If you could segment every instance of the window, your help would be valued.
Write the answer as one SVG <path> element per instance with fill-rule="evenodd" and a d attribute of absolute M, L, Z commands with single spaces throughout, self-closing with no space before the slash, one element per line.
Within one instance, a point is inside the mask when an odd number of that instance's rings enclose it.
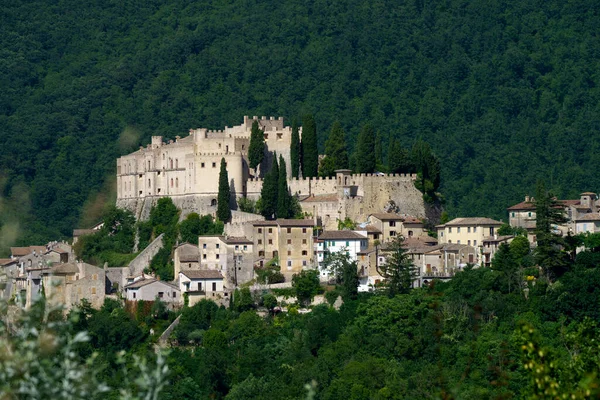
<path fill-rule="evenodd" d="M 349 241 L 346 241 L 346 247 L 349 247 Z"/>
<path fill-rule="evenodd" d="M 471 239 L 470 241 L 469 239 L 467 244 L 470 246 L 471 244 Z"/>
<path fill-rule="evenodd" d="M 471 227 L 467 227 L 467 233 L 470 233 L 471 231 Z"/>
<path fill-rule="evenodd" d="M 408 236 L 411 237 L 413 236 L 413 231 L 411 230 L 408 231 Z"/>
<path fill-rule="evenodd" d="M 261 245 L 262 243 L 262 239 L 258 239 L 257 242 L 258 245 Z"/>
<path fill-rule="evenodd" d="M 307 256 L 307 251 L 305 250 L 302 251 L 302 256 Z"/>
<path fill-rule="evenodd" d="M 302 244 L 305 244 L 303 245 L 307 244 L 307 240 L 305 239 L 303 239 L 302 242 Z"/>
<path fill-rule="evenodd" d="M 290 234 L 291 234 L 292 229 L 289 227 L 287 229 L 287 233 Z"/>
<path fill-rule="evenodd" d="M 247 249 L 247 245 L 244 245 L 243 248 L 244 251 L 248 250 Z"/>
<path fill-rule="evenodd" d="M 219 249 L 220 248 L 220 244 L 217 243 L 216 245 L 216 249 Z"/>
<path fill-rule="evenodd" d="M 390 231 L 390 235 L 391 237 L 395 237 L 396 235 L 396 231 Z"/>
<path fill-rule="evenodd" d="M 152 180 L 148 179 L 148 187 L 151 187 L 151 181 Z"/>
<path fill-rule="evenodd" d="M 269 245 L 272 245 L 273 243 L 272 239 L 269 239 L 268 242 Z"/>
<path fill-rule="evenodd" d="M 205 168 L 205 164 L 203 161 L 201 164 L 201 168 Z"/>
<path fill-rule="evenodd" d="M 460 233 L 461 232 L 461 228 L 459 227 L 457 227 L 457 233 Z"/>
<path fill-rule="evenodd" d="M 511 215 L 514 219 L 515 216 L 515 212 L 512 212 Z"/>
<path fill-rule="evenodd" d="M 164 292 L 158 292 L 158 296 L 159 298 L 163 298 L 164 296 Z"/>
<path fill-rule="evenodd" d="M 173 187 L 173 182 L 174 182 L 172 178 L 170 180 L 170 186 Z"/>
<path fill-rule="evenodd" d="M 178 178 L 177 177 L 175 182 L 176 184 L 176 188 L 178 188 Z"/>
<path fill-rule="evenodd" d="M 205 242 L 203 245 L 203 249 L 206 249 L 207 248 L 207 244 Z"/>
<path fill-rule="evenodd" d="M 287 239 L 287 244 L 290 245 L 292 244 L 292 240 L 291 239 Z"/>
<path fill-rule="evenodd" d="M 198 291 L 202 291 L 202 282 L 198 282 L 197 288 L 198 286 Z"/>
<path fill-rule="evenodd" d="M 258 253 L 259 257 L 264 257 L 264 251 L 259 251 Z M 262 264 L 261 265 L 262 267 Z"/>
<path fill-rule="evenodd" d="M 474 240 L 473 245 L 476 246 L 477 246 L 477 240 Z"/>
<path fill-rule="evenodd" d="M 216 284 L 217 286 L 216 282 L 213 282 L 212 285 L 212 290 L 215 291 L 217 290 Z"/>
<path fill-rule="evenodd" d="M 203 259 L 206 259 L 207 257 L 207 255 L 205 254 L 203 254 Z"/>
<path fill-rule="evenodd" d="M 98 279 L 98 275 L 97 274 L 93 274 L 92 276 L 92 280 L 97 280 Z"/>
<path fill-rule="evenodd" d="M 292 267 L 292 262 L 293 261 L 289 260 L 287 262 L 287 267 Z"/>
<path fill-rule="evenodd" d="M 461 240 L 457 240 L 457 244 L 461 244 Z"/>
<path fill-rule="evenodd" d="M 133 292 L 132 294 L 132 298 L 135 299 L 136 297 L 136 292 Z"/>
<path fill-rule="evenodd" d="M 261 234 L 262 234 L 262 228 L 258 228 L 258 233 Z"/>
<path fill-rule="evenodd" d="M 175 298 L 176 298 L 176 293 L 174 290 L 172 293 L 172 297 Z"/>
<path fill-rule="evenodd" d="M 442 230 L 440 233 L 441 238 L 442 237 L 444 236 L 444 232 Z"/>
<path fill-rule="evenodd" d="M 272 228 L 268 228 L 268 233 L 271 234 L 272 234 Z"/>
<path fill-rule="evenodd" d="M 477 227 L 473 227 L 473 232 L 476 233 L 477 231 Z"/>
<path fill-rule="evenodd" d="M 530 212 L 528 212 L 528 217 L 531 217 L 532 215 L 532 213 Z"/>
<path fill-rule="evenodd" d="M 291 251 L 288 250 L 287 253 L 288 256 L 291 256 Z"/>
<path fill-rule="evenodd" d="M 236 251 L 239 250 L 239 246 L 237 245 L 236 244 L 234 248 Z"/>
<path fill-rule="evenodd" d="M 303 234 L 306 234 L 307 230 L 306 228 L 303 228 L 302 231 Z"/>
<path fill-rule="evenodd" d="M 220 255 L 218 254 L 216 254 L 216 259 L 219 259 L 220 257 Z"/>
<path fill-rule="evenodd" d="M 396 222 L 394 221 L 389 221 L 389 225 L 390 227 L 394 227 L 396 226 Z"/>
<path fill-rule="evenodd" d="M 91 294 L 94 295 L 96 294 L 96 289 L 97 288 L 93 287 L 91 289 Z"/>
<path fill-rule="evenodd" d="M 303 266 L 307 266 L 307 261 L 305 260 L 303 260 L 302 263 Z"/>
<path fill-rule="evenodd" d="M 214 168 L 216 168 L 216 164 L 214 161 L 212 164 L 213 169 Z"/>

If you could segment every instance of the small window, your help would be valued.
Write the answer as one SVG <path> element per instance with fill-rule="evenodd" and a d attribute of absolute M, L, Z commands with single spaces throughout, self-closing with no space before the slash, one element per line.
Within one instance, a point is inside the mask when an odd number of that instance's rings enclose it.
<path fill-rule="evenodd" d="M 470 233 L 471 231 L 471 227 L 467 227 L 467 233 Z"/>
<path fill-rule="evenodd" d="M 220 255 L 218 254 L 216 254 L 216 259 L 219 259 L 220 257 Z"/>
<path fill-rule="evenodd" d="M 213 282 L 212 285 L 212 290 L 215 291 L 217 290 L 216 282 Z"/>
<path fill-rule="evenodd" d="M 389 224 L 390 227 L 394 227 L 396 226 L 396 222 L 394 221 L 390 221 Z"/>
<path fill-rule="evenodd" d="M 93 287 L 91 289 L 91 294 L 94 295 L 96 294 L 96 289 L 97 288 Z"/>
<path fill-rule="evenodd" d="M 291 256 L 291 251 L 288 250 L 287 253 L 288 256 Z"/>
<path fill-rule="evenodd" d="M 135 299 L 136 297 L 136 292 L 133 292 L 132 294 L 132 298 Z"/>
<path fill-rule="evenodd" d="M 272 245 L 273 243 L 272 239 L 269 239 L 268 242 L 269 245 Z"/>
<path fill-rule="evenodd" d="M 203 259 L 206 259 L 207 257 L 207 255 L 205 254 L 203 254 Z"/>
<path fill-rule="evenodd" d="M 261 245 L 262 243 L 262 239 L 258 239 L 257 242 L 258 245 Z"/>
<path fill-rule="evenodd" d="M 452 233 L 452 227 L 449 227 L 448 230 L 449 233 Z"/>
<path fill-rule="evenodd" d="M 302 242 L 302 244 L 307 244 L 307 239 L 303 239 Z"/>
<path fill-rule="evenodd" d="M 470 241 L 469 239 L 467 244 L 470 246 L 471 244 L 471 239 Z"/>
<path fill-rule="evenodd" d="M 259 257 L 264 257 L 264 251 L 259 251 L 258 253 Z M 262 267 L 262 263 L 261 261 L 261 265 Z"/>
<path fill-rule="evenodd" d="M 457 233 L 460 233 L 461 232 L 461 228 L 459 227 L 457 227 Z"/>
<path fill-rule="evenodd" d="M 207 248 L 207 244 L 205 242 L 203 245 L 203 249 L 206 249 Z"/>
<path fill-rule="evenodd" d="M 307 256 L 307 254 L 308 254 L 306 250 L 303 250 L 302 252 L 302 256 Z"/>
<path fill-rule="evenodd" d="M 476 246 L 477 246 L 477 240 L 474 240 L 473 245 Z"/>
<path fill-rule="evenodd" d="M 248 250 L 247 249 L 247 245 L 244 245 L 243 248 L 244 251 Z"/>
<path fill-rule="evenodd" d="M 303 266 L 307 266 L 307 261 L 305 260 L 303 260 L 302 263 Z"/>
<path fill-rule="evenodd" d="M 214 161 L 212 164 L 212 168 L 216 168 L 216 164 Z"/>
<path fill-rule="evenodd" d="M 290 267 L 292 267 L 292 261 L 290 260 L 287 261 L 287 266 Z"/>
<path fill-rule="evenodd" d="M 477 231 L 477 227 L 474 227 L 473 230 L 474 233 L 478 232 Z"/>
<path fill-rule="evenodd" d="M 513 212 L 511 213 L 513 218 L 515 217 L 515 212 Z"/>
<path fill-rule="evenodd" d="M 289 227 L 287 229 L 287 233 L 290 234 L 291 234 L 292 229 Z"/>
<path fill-rule="evenodd" d="M 461 244 L 461 240 L 457 240 L 457 244 Z"/>
<path fill-rule="evenodd" d="M 218 249 L 220 248 L 220 244 L 217 243 L 216 246 L 217 250 Z"/>
<path fill-rule="evenodd" d="M 396 231 L 390 231 L 390 235 L 391 237 L 395 237 L 396 235 Z"/>
<path fill-rule="evenodd" d="M 164 292 L 158 292 L 158 296 L 159 298 L 163 298 L 164 296 Z"/>
<path fill-rule="evenodd" d="M 173 291 L 172 293 L 172 297 L 175 298 L 176 298 L 176 292 Z"/>
<path fill-rule="evenodd" d="M 346 247 L 349 247 L 350 243 L 349 245 L 349 241 L 346 241 Z"/>
<path fill-rule="evenodd" d="M 201 162 L 201 168 L 205 168 L 205 163 L 203 162 Z"/>
<path fill-rule="evenodd" d="M 287 239 L 287 244 L 290 245 L 292 244 L 292 240 L 291 239 Z"/>
<path fill-rule="evenodd" d="M 303 228 L 302 231 L 303 234 L 306 234 L 307 231 L 306 228 Z"/>
<path fill-rule="evenodd" d="M 235 245 L 234 249 L 237 251 L 238 249 L 239 251 L 239 245 Z"/>
<path fill-rule="evenodd" d="M 272 232 L 272 228 L 268 228 L 268 233 L 271 234 Z"/>

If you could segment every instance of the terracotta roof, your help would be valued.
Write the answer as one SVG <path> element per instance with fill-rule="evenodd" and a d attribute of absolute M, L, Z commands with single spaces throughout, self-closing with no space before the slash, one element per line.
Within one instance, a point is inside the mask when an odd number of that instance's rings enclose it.
<path fill-rule="evenodd" d="M 225 239 L 225 243 L 234 245 L 239 244 L 237 245 L 242 244 L 246 245 L 249 244 L 253 244 L 253 241 L 252 241 L 245 237 L 228 237 Z"/>
<path fill-rule="evenodd" d="M 577 218 L 576 222 L 585 221 L 600 221 L 600 213 L 588 213 Z"/>
<path fill-rule="evenodd" d="M 381 220 L 402 220 L 400 221 L 406 220 L 404 219 L 410 216 L 408 216 L 392 213 L 374 213 L 369 215 L 372 216 Z"/>
<path fill-rule="evenodd" d="M 573 206 L 575 209 L 580 210 L 588 210 L 592 208 L 586 205 L 582 205 L 580 204 L 578 205 Z"/>
<path fill-rule="evenodd" d="M 10 248 L 12 256 L 17 257 L 24 256 L 29 254 L 32 252 L 30 248 L 31 247 L 12 247 Z"/>
<path fill-rule="evenodd" d="M 580 194 L 583 195 L 592 195 L 596 196 L 596 193 L 592 192 L 584 192 Z"/>
<path fill-rule="evenodd" d="M 535 203 L 530 201 L 528 203 L 526 200 L 508 208 L 507 209 L 508 211 L 531 210 L 535 210 Z M 580 204 L 580 200 L 556 200 L 564 206 L 576 206 Z"/>
<path fill-rule="evenodd" d="M 412 246 L 408 247 L 407 253 L 410 254 L 422 254 L 431 253 L 437 251 L 443 247 L 443 245 L 437 245 L 437 244 L 432 246 L 428 245 L 414 246 L 413 248 Z"/>
<path fill-rule="evenodd" d="M 190 279 L 223 279 L 223 278 L 222 274 L 218 271 L 214 270 L 193 270 L 191 271 L 185 271 L 179 272 L 183 275 L 189 278 Z"/>
<path fill-rule="evenodd" d="M 317 237 L 321 240 L 363 240 L 368 238 L 356 232 L 347 230 L 340 231 L 324 231 Z"/>
<path fill-rule="evenodd" d="M 438 243 L 438 240 L 434 238 L 430 237 L 417 238 L 411 237 L 407 237 L 409 238 L 405 238 L 403 242 L 406 247 L 413 246 L 419 246 L 424 245 L 429 246 L 434 245 Z"/>
<path fill-rule="evenodd" d="M 11 263 L 11 262 L 15 262 L 17 261 L 10 258 L 1 258 L 0 261 L 0 266 L 4 266 Z"/>
<path fill-rule="evenodd" d="M 443 245 L 443 250 L 448 251 L 459 251 L 466 248 L 473 248 L 473 247 L 466 244 L 448 243 Z"/>
<path fill-rule="evenodd" d="M 281 226 L 290 227 L 311 227 L 315 226 L 314 220 L 310 219 L 277 219 L 277 223 Z"/>
<path fill-rule="evenodd" d="M 52 267 L 48 272 L 48 273 L 57 274 L 72 274 L 79 273 L 79 269 L 75 264 L 71 263 L 65 263 L 63 264 L 57 264 Z"/>
<path fill-rule="evenodd" d="M 339 200 L 338 195 L 336 194 L 326 194 L 322 195 L 313 195 L 308 197 L 301 201 L 304 202 L 335 202 Z"/>
<path fill-rule="evenodd" d="M 264 221 L 258 221 L 252 222 L 252 225 L 257 227 L 266 226 L 277 226 L 277 222 L 273 220 L 266 220 Z"/>
<path fill-rule="evenodd" d="M 503 223 L 502 221 L 492 220 L 494 219 L 483 217 L 476 217 L 472 218 L 456 218 L 443 225 L 438 225 L 439 227 L 450 226 L 457 226 L 478 225 L 502 225 Z"/>
<path fill-rule="evenodd" d="M 36 254 L 43 254 L 47 253 L 48 250 L 46 246 L 30 246 L 30 248 L 33 253 L 34 250 Z"/>
<path fill-rule="evenodd" d="M 403 221 L 404 223 L 421 224 L 423 223 L 420 219 L 412 216 L 405 216 Z"/>
<path fill-rule="evenodd" d="M 364 228 L 360 228 L 365 230 L 369 233 L 381 233 L 383 232 L 376 227 L 372 225 L 366 225 Z"/>

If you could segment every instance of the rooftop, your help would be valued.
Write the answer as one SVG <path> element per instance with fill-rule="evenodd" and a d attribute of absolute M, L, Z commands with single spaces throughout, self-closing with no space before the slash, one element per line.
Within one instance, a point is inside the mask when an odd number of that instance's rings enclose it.
<path fill-rule="evenodd" d="M 363 240 L 368 238 L 354 231 L 343 230 L 341 231 L 324 231 L 319 235 L 318 239 L 321 240 Z"/>
<path fill-rule="evenodd" d="M 466 226 L 471 225 L 469 226 L 478 225 L 502 225 L 503 223 L 502 221 L 492 220 L 494 219 L 483 217 L 474 217 L 472 218 L 456 218 L 452 220 L 445 224 L 439 225 L 436 227 L 455 226 Z"/>
<path fill-rule="evenodd" d="M 245 237 L 228 237 L 224 239 L 225 243 L 232 245 L 241 245 L 239 244 L 246 245 L 252 245 L 253 243 L 254 242 Z"/>
<path fill-rule="evenodd" d="M 600 213 L 590 213 L 577 217 L 577 222 L 592 221 L 600 221 Z"/>
<path fill-rule="evenodd" d="M 179 273 L 183 275 L 190 279 L 223 279 L 223 278 L 222 274 L 218 271 L 214 270 L 193 270 L 189 271 L 183 271 Z"/>

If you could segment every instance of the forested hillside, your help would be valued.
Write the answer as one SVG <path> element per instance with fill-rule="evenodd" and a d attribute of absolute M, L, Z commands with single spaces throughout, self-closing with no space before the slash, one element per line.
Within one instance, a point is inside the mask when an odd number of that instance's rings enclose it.
<path fill-rule="evenodd" d="M 104 203 L 111 200 L 116 157 L 148 141 L 153 133 L 173 137 L 195 127 L 220 128 L 240 123 L 243 115 L 269 115 L 290 117 L 314 113 L 322 147 L 333 122 L 338 119 L 349 136 L 355 137 L 366 122 L 384 137 L 384 153 L 390 138 L 397 138 L 408 148 L 419 136 L 432 145 L 442 165 L 442 191 L 450 215 L 504 217 L 504 209 L 532 191 L 537 178 L 543 178 L 559 196 L 574 196 L 582 190 L 598 190 L 599 177 L 592 172 L 600 160 L 599 60 L 600 4 L 596 1 L 492 1 L 488 0 L 410 1 L 305 1 L 259 2 L 236 0 L 225 2 L 197 2 L 165 0 L 99 1 L 13 1 L 0 8 L 0 165 L 2 244 L 42 241 L 70 234 L 72 227 L 93 221 Z"/>

